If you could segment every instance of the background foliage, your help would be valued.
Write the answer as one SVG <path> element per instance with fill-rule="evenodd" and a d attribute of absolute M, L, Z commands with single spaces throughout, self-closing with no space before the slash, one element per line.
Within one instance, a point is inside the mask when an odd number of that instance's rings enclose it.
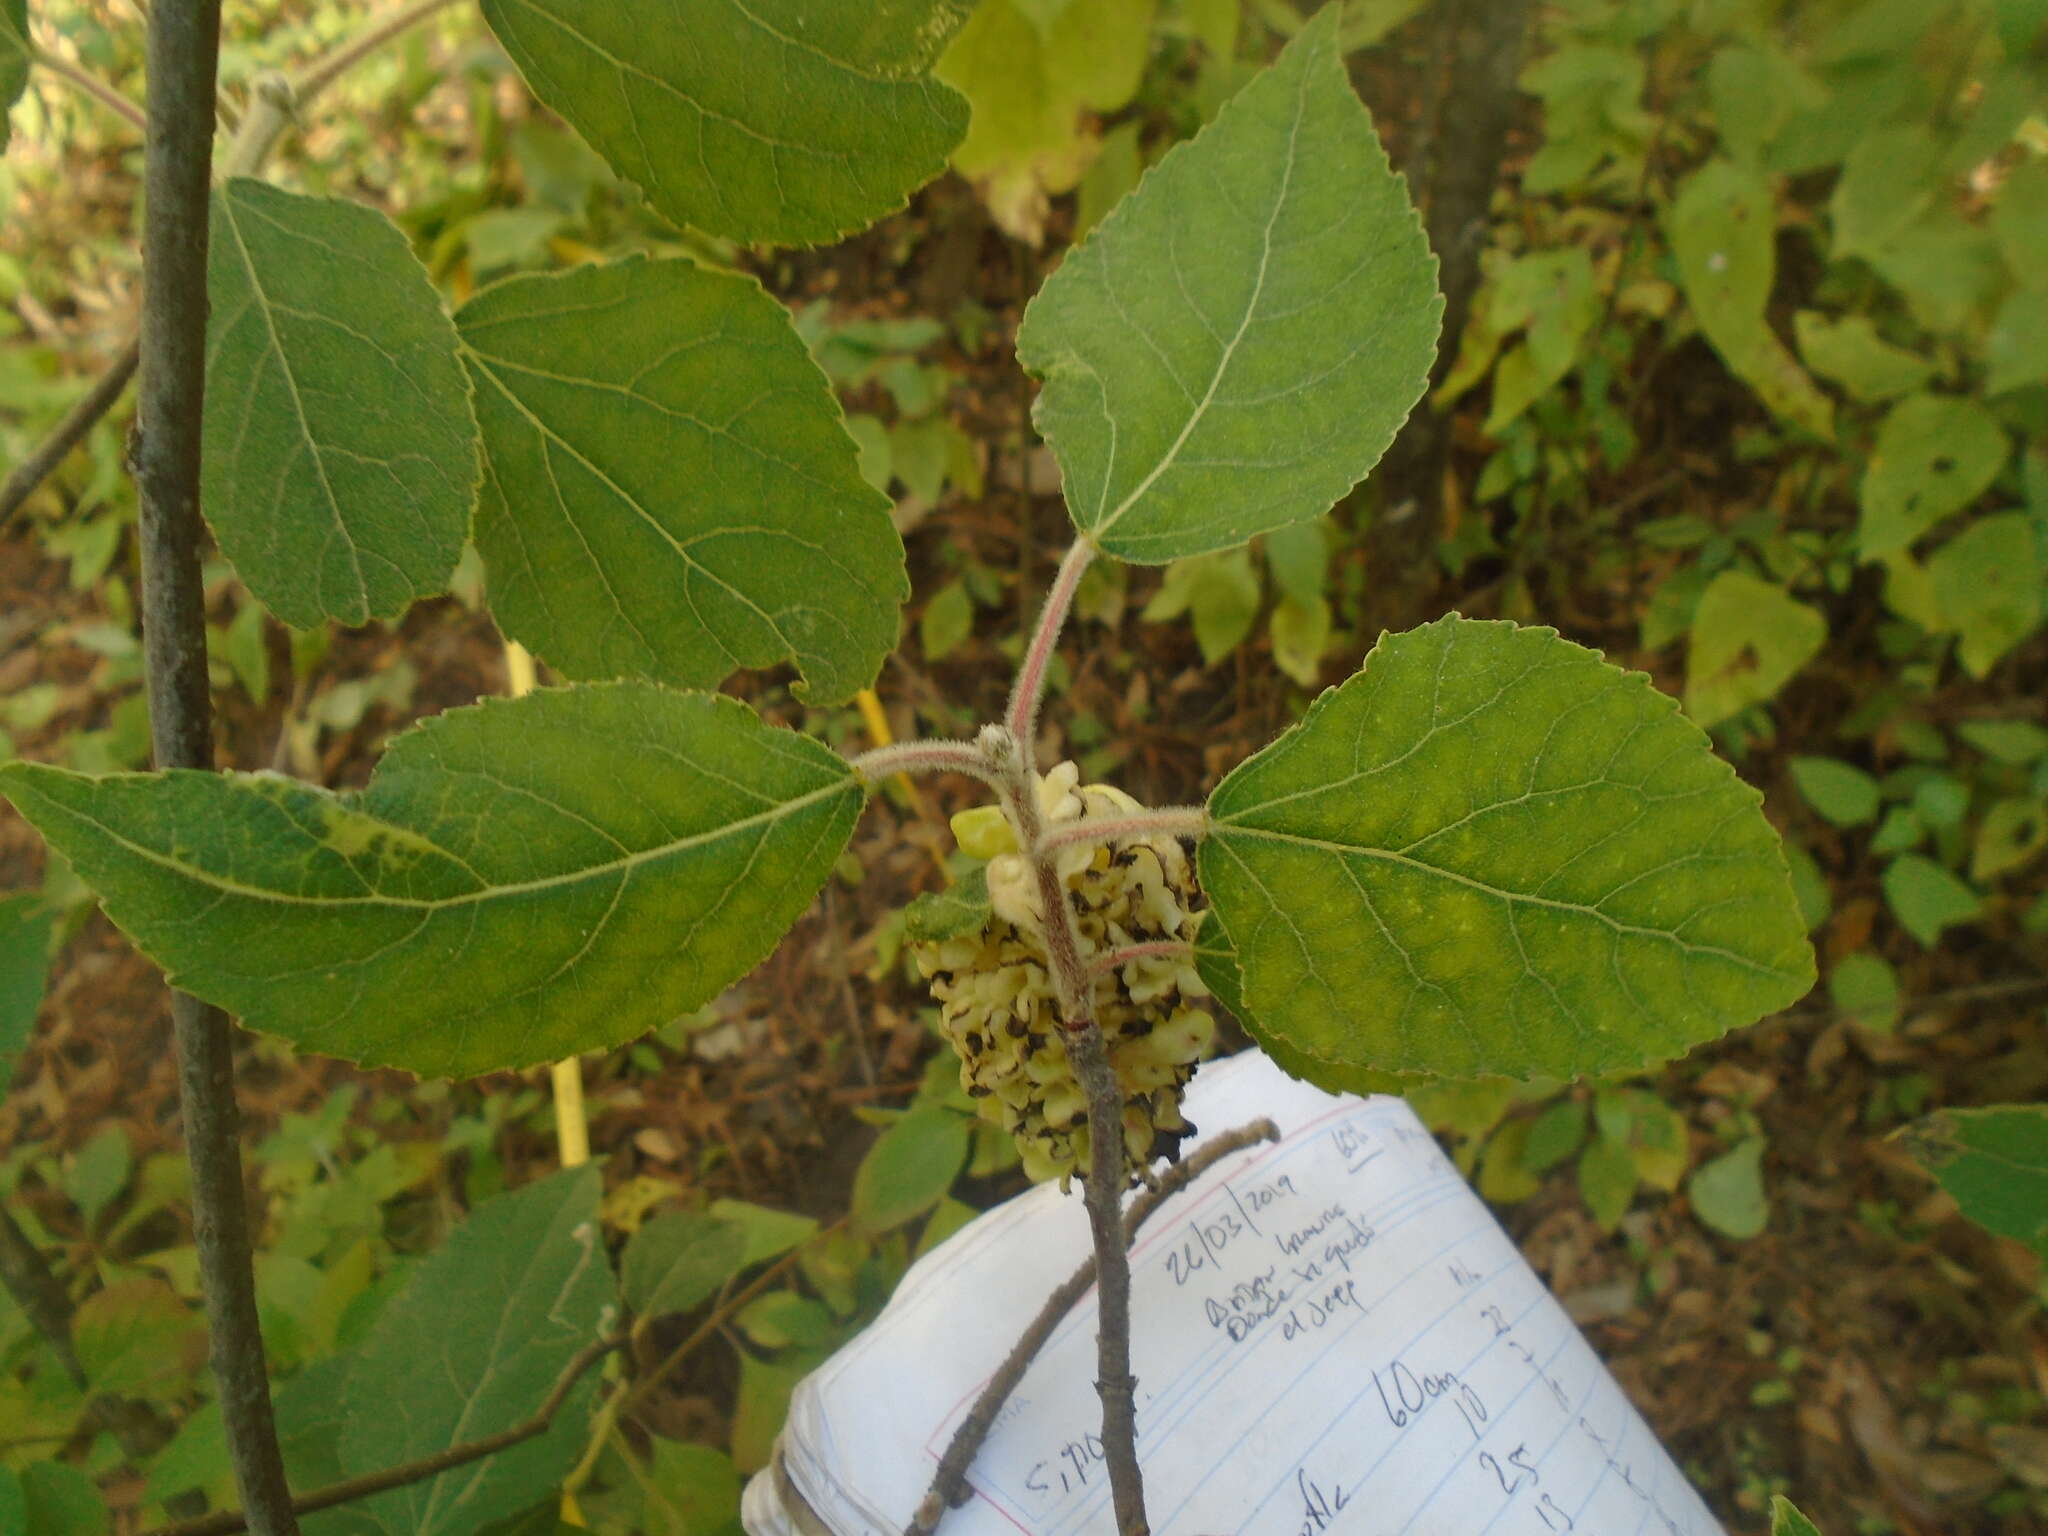
<path fill-rule="evenodd" d="M 1612 1354 L 1711 1493 L 1754 1523 L 1786 1488 L 1828 1529 L 2030 1528 L 2048 1472 L 2038 1353 L 2039 1207 L 2011 1208 L 1986 1166 L 2043 1166 L 2038 1118 L 1979 1108 L 2048 1089 L 2037 1007 L 2048 917 L 2048 727 L 2039 701 L 2048 595 L 2048 158 L 2042 17 L 2026 0 L 1571 0 L 1542 9 L 1521 82 L 1529 100 L 1485 247 L 1479 298 L 1432 404 L 1453 416 L 1445 518 L 1434 570 L 1376 569 L 1365 553 L 1374 487 L 1322 519 L 1219 554 L 1163 541 L 1159 578 L 1104 566 L 1084 586 L 1065 750 L 1157 798 L 1186 798 L 1357 665 L 1397 591 L 1474 614 L 1550 622 L 1652 672 L 1760 788 L 1791 839 L 1826 991 L 1781 1025 L 1648 1081 L 1429 1089 L 1421 1103 Z M 912 554 L 915 649 L 882 680 L 898 722 L 942 734 L 990 712 L 975 690 L 1020 643 L 1057 475 L 1086 479 L 1085 457 L 1029 434 L 1009 344 L 1037 275 L 1301 26 L 1287 4 L 984 1 L 967 17 L 929 6 L 936 80 L 908 85 L 899 182 L 856 209 L 795 186 L 726 231 L 768 243 L 829 239 L 889 210 L 950 153 L 958 174 L 851 247 L 782 257 L 690 229 L 705 190 L 613 171 L 630 111 L 702 112 L 678 57 L 633 101 L 594 51 L 541 71 L 546 35 L 454 10 L 365 68 L 279 155 L 281 185 L 226 188 L 253 239 L 315 240 L 324 220 L 373 221 L 394 265 L 308 284 L 310 301 L 351 288 L 418 313 L 418 357 L 353 360 L 307 440 L 359 448 L 389 396 L 474 400 L 486 451 L 477 548 L 379 578 L 375 524 L 279 559 L 274 587 L 218 494 L 211 619 L 227 756 L 309 779 L 308 802 L 363 783 L 391 732 L 502 685 L 480 598 L 572 675 L 682 666 L 701 685 L 730 669 L 679 630 L 637 650 L 616 629 L 571 639 L 520 607 L 513 545 L 545 528 L 541 441 L 602 465 L 636 327 L 591 338 L 589 368 L 546 400 L 515 381 L 516 341 L 636 256 L 702 306 L 707 331 L 790 302 L 860 450 L 811 507 L 890 505 Z M 450 1089 L 256 1051 L 265 1323 L 295 1475 L 320 1483 L 402 1452 L 341 1407 L 400 1368 L 451 1279 L 514 1317 L 530 1284 L 498 1263 L 550 1224 L 602 1224 L 642 1363 L 687 1348 L 687 1366 L 634 1422 L 548 1436 L 497 1462 L 468 1524 L 441 1515 L 435 1483 L 308 1528 L 473 1530 L 533 1511 L 617 1532 L 730 1530 L 740 1470 L 760 1464 L 790 1385 L 874 1309 L 910 1258 L 1004 1190 L 1010 1149 L 974 1121 L 903 980 L 896 901 L 936 881 L 941 810 L 892 789 L 889 811 L 925 849 L 857 840 L 791 958 L 597 1067 L 591 1088 L 606 1173 L 537 1177 L 550 1160 L 543 1096 L 510 1078 Z M 18 1310 L 0 1314 L 0 1513 L 55 1532 L 137 1528 L 226 1496 L 149 993 L 70 872 L 9 822 L 0 928 L 0 1052 L 26 1048 L 1 1127 L 0 1189 L 71 1298 L 81 1386 Z M 0 453 L 11 465 L 77 397 L 133 312 L 134 136 L 46 71 L 34 73 L 0 169 Z M 117 419 L 98 427 L 8 533 L 0 746 L 91 772 L 140 766 L 148 752 L 134 626 L 132 505 Z M 1413 4 L 1354 4 L 1338 46 L 1403 164 L 1421 140 L 1438 17 Z M 769 616 L 734 664 L 796 663 L 814 705 L 843 702 L 894 637 L 895 594 L 836 551 L 882 602 L 857 642 Z M 355 12 L 319 4 L 230 19 L 227 92 L 352 30 Z M 120 7 L 48 5 L 31 18 L 40 45 L 135 93 L 137 29 Z M 252 393 L 298 376 L 293 326 L 275 324 L 215 364 Z M 799 529 L 757 530 L 702 563 L 743 592 L 769 586 Z M 591 553 L 588 586 L 666 574 L 693 552 L 621 539 Z M 736 687 L 840 747 L 863 739 L 853 710 L 796 711 L 781 672 Z M 267 301 L 216 242 L 216 308 L 258 319 Z M 755 101 L 769 140 L 817 135 L 794 92 Z M 340 551 L 365 568 L 308 606 L 286 594 Z M 1908 1156 L 2010 1245 L 1971 1235 Z M 1846 1268 L 1839 1309 L 1789 1273 Z M 648 501 L 593 474 L 561 499 Z M 772 428 L 813 433 L 832 411 L 823 393 Z M 0 97 L 13 81 L 15 12 L 0 8 Z M 1911 1343 L 1857 1329 L 1858 1312 L 1907 1318 Z M 707 431 L 693 484 L 734 473 Z M 552 1372 L 538 1367 L 497 1412 L 530 1409 Z M 619 1299 L 588 1270 L 575 1293 L 590 1313 Z M 1734 1399 L 1664 1400 L 1703 1375 Z M 1090 297 L 1080 262 L 1047 292 Z M 44 956 L 61 955 L 32 1041 Z"/>

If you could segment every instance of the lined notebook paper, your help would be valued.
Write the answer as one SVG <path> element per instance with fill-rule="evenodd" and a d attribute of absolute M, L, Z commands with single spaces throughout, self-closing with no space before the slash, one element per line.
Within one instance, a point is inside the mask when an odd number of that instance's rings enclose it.
<path fill-rule="evenodd" d="M 1397 1098 L 1337 1098 L 1291 1079 L 1252 1052 L 1201 1069 L 1189 1093 L 1187 1115 L 1207 1131 L 1271 1116 L 1284 1137 L 1222 1162 L 1152 1217 L 1133 1251 L 1133 1346 L 1140 1450 L 1153 1529 L 1162 1536 L 1494 1536 L 1723 1536 L 1723 1532 L 1557 1302 L 1407 1106 Z M 744 1519 L 751 1536 L 825 1530 L 840 1536 L 894 1536 L 906 1526 L 958 1421 L 1046 1296 L 1090 1251 L 1082 1202 L 1048 1185 L 983 1215 L 914 1266 L 877 1322 L 797 1387 L 775 1467 L 749 1484 Z M 1096 1309 L 1092 1290 L 1057 1331 L 1007 1406 L 971 1471 L 972 1499 L 946 1516 L 941 1536 L 1093 1536 L 1114 1531 L 1094 1393 Z"/>

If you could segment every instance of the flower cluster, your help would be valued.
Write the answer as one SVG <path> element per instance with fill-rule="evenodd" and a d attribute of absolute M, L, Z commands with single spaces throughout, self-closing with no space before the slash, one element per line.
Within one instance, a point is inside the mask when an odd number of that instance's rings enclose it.
<path fill-rule="evenodd" d="M 954 818 L 963 849 L 986 858 L 991 913 L 981 929 L 916 946 L 916 959 L 941 1007 L 942 1026 L 960 1056 L 962 1084 L 987 1119 L 1015 1134 L 1027 1175 L 1039 1181 L 1085 1169 L 1090 1154 L 1085 1093 L 1069 1061 L 1051 980 L 1037 882 L 1000 812 L 991 807 Z M 1215 1035 L 1214 1019 L 1201 1003 L 1208 995 L 1187 953 L 1139 956 L 1094 972 L 1093 1004 L 1111 1065 L 1123 1089 L 1123 1134 L 1130 1168 L 1141 1171 L 1159 1156 L 1171 1157 L 1193 1129 L 1180 1115 L 1181 1092 Z M 1148 836 L 1066 844 L 1053 855 L 1079 930 L 1084 964 L 1101 955 L 1157 941 L 1192 944 L 1200 917 L 1191 865 L 1177 838 Z M 1140 805 L 1109 785 L 1079 786 L 1076 765 L 1064 762 L 1037 781 L 1045 827 L 1134 813 Z"/>

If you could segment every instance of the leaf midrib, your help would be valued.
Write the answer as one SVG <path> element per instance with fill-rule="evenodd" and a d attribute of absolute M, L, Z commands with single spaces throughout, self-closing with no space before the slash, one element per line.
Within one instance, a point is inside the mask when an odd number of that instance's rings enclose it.
<path fill-rule="evenodd" d="M 310 453 L 335 529 L 347 551 L 355 574 L 358 600 L 366 612 L 370 601 L 366 576 L 353 538 L 326 468 L 322 446 L 313 431 L 292 365 L 272 313 L 274 307 L 241 231 L 230 187 L 222 189 L 220 203 L 248 279 L 255 307 L 260 313 L 303 438 Z"/>
<path fill-rule="evenodd" d="M 1100 541 L 1173 465 L 1213 402 L 1236 352 L 1258 310 L 1269 271 L 1274 228 L 1288 197 L 1298 154 L 1299 131 L 1305 114 L 1311 70 L 1305 66 L 1301 75 L 1282 179 L 1262 234 L 1262 247 L 1254 284 L 1237 329 L 1223 349 L 1203 397 L 1196 404 L 1178 435 L 1147 474 L 1108 515 L 1097 521 L 1089 532 Z"/>
<path fill-rule="evenodd" d="M 382 894 L 363 896 L 303 897 L 234 881 L 164 855 L 125 836 L 102 821 L 68 807 L 64 809 L 140 859 L 224 894 L 279 905 L 308 907 L 323 911 L 355 907 L 369 907 L 424 911 L 454 909 L 504 897 L 519 896 L 560 889 L 631 870 L 794 815 L 834 795 L 850 791 L 859 793 L 858 781 L 850 777 L 713 829 L 570 871 L 526 881 L 488 884 L 476 891 L 452 897 L 427 899 Z M 439 855 L 459 864 L 462 860 L 412 829 L 374 817 L 365 817 L 378 825 L 427 840 Z"/>

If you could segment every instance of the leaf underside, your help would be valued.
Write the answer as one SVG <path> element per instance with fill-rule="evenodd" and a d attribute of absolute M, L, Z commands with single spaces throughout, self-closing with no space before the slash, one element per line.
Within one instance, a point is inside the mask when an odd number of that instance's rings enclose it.
<path fill-rule="evenodd" d="M 1200 135 L 1170 152 L 1041 289 L 1018 332 L 1018 359 L 1044 382 L 1033 418 L 1057 455 L 1073 521 L 1109 554 L 1150 564 L 1243 544 L 1258 533 L 1323 514 L 1376 464 L 1425 387 L 1441 321 L 1434 260 L 1413 208 L 1341 66 L 1334 6 L 1328 6 Z"/>
<path fill-rule="evenodd" d="M 622 5 L 599 0 L 482 0 L 485 18 L 538 97 L 573 126 L 667 218 L 747 243 L 810 245 L 831 242 L 902 206 L 912 191 L 939 173 L 967 127 L 967 103 L 927 72 L 968 9 L 960 0 L 717 0 L 694 7 Z"/>
<path fill-rule="evenodd" d="M 533 1064 L 618 1044 L 700 1006 L 760 961 L 813 897 L 848 838 L 864 794 L 846 763 L 822 744 L 764 724 L 736 700 L 621 683 L 560 689 L 443 713 L 395 741 L 361 794 L 340 795 L 276 776 L 180 772 L 92 777 L 23 762 L 0 766 L 0 788 L 99 894 L 109 915 L 178 985 L 307 1050 L 452 1078 Z"/>
<path fill-rule="evenodd" d="M 1360 674 L 1318 699 L 1301 723 L 1224 779 L 1210 799 L 1211 827 L 1199 852 L 1202 885 L 1235 944 L 1242 1003 L 1257 1032 L 1316 1063 L 1438 1076 L 1581 1077 L 1631 1069 L 1673 1056 L 1799 998 L 1815 975 L 1783 855 L 1754 790 L 1740 781 L 1666 695 L 1550 631 L 1452 616 L 1401 636 L 1383 637 Z"/>
<path fill-rule="evenodd" d="M 388 218 L 355 202 L 298 195 L 241 177 L 214 192 L 208 280 L 210 306 L 201 503 L 223 550 L 251 590 L 279 617 L 298 627 L 396 618 L 415 600 L 444 591 L 468 533 L 478 477 L 477 429 L 452 327 L 426 272 Z"/>
<path fill-rule="evenodd" d="M 597 1165 L 585 1164 L 485 1202 L 416 1271 L 381 1315 L 350 1368 L 338 1451 L 347 1476 L 404 1464 L 516 1425 L 535 1412 L 579 1350 L 598 1339 L 616 1295 L 597 1219 L 602 1180 Z M 508 1450 L 377 1496 L 358 1507 L 389 1536 L 466 1536 L 528 1509 L 560 1482 L 583 1448 L 597 1376 L 587 1372 L 544 1435 Z"/>
<path fill-rule="evenodd" d="M 2048 1105 L 2013 1104 L 1966 1109 L 1944 1109 L 1913 1123 L 1900 1132 L 1910 1152 L 1957 1202 L 1963 1214 L 1988 1230 L 2024 1243 L 2048 1259 Z"/>
<path fill-rule="evenodd" d="M 476 296 L 457 315 L 464 356 L 474 377 L 487 461 L 476 533 L 495 613 L 507 630 L 569 678 L 638 677 L 690 687 L 714 687 L 737 669 L 794 660 L 815 703 L 839 702 L 871 682 L 897 639 L 909 582 L 887 500 L 864 482 L 836 401 L 783 309 L 750 278 L 705 271 L 688 262 L 631 260 L 501 283 Z"/>

